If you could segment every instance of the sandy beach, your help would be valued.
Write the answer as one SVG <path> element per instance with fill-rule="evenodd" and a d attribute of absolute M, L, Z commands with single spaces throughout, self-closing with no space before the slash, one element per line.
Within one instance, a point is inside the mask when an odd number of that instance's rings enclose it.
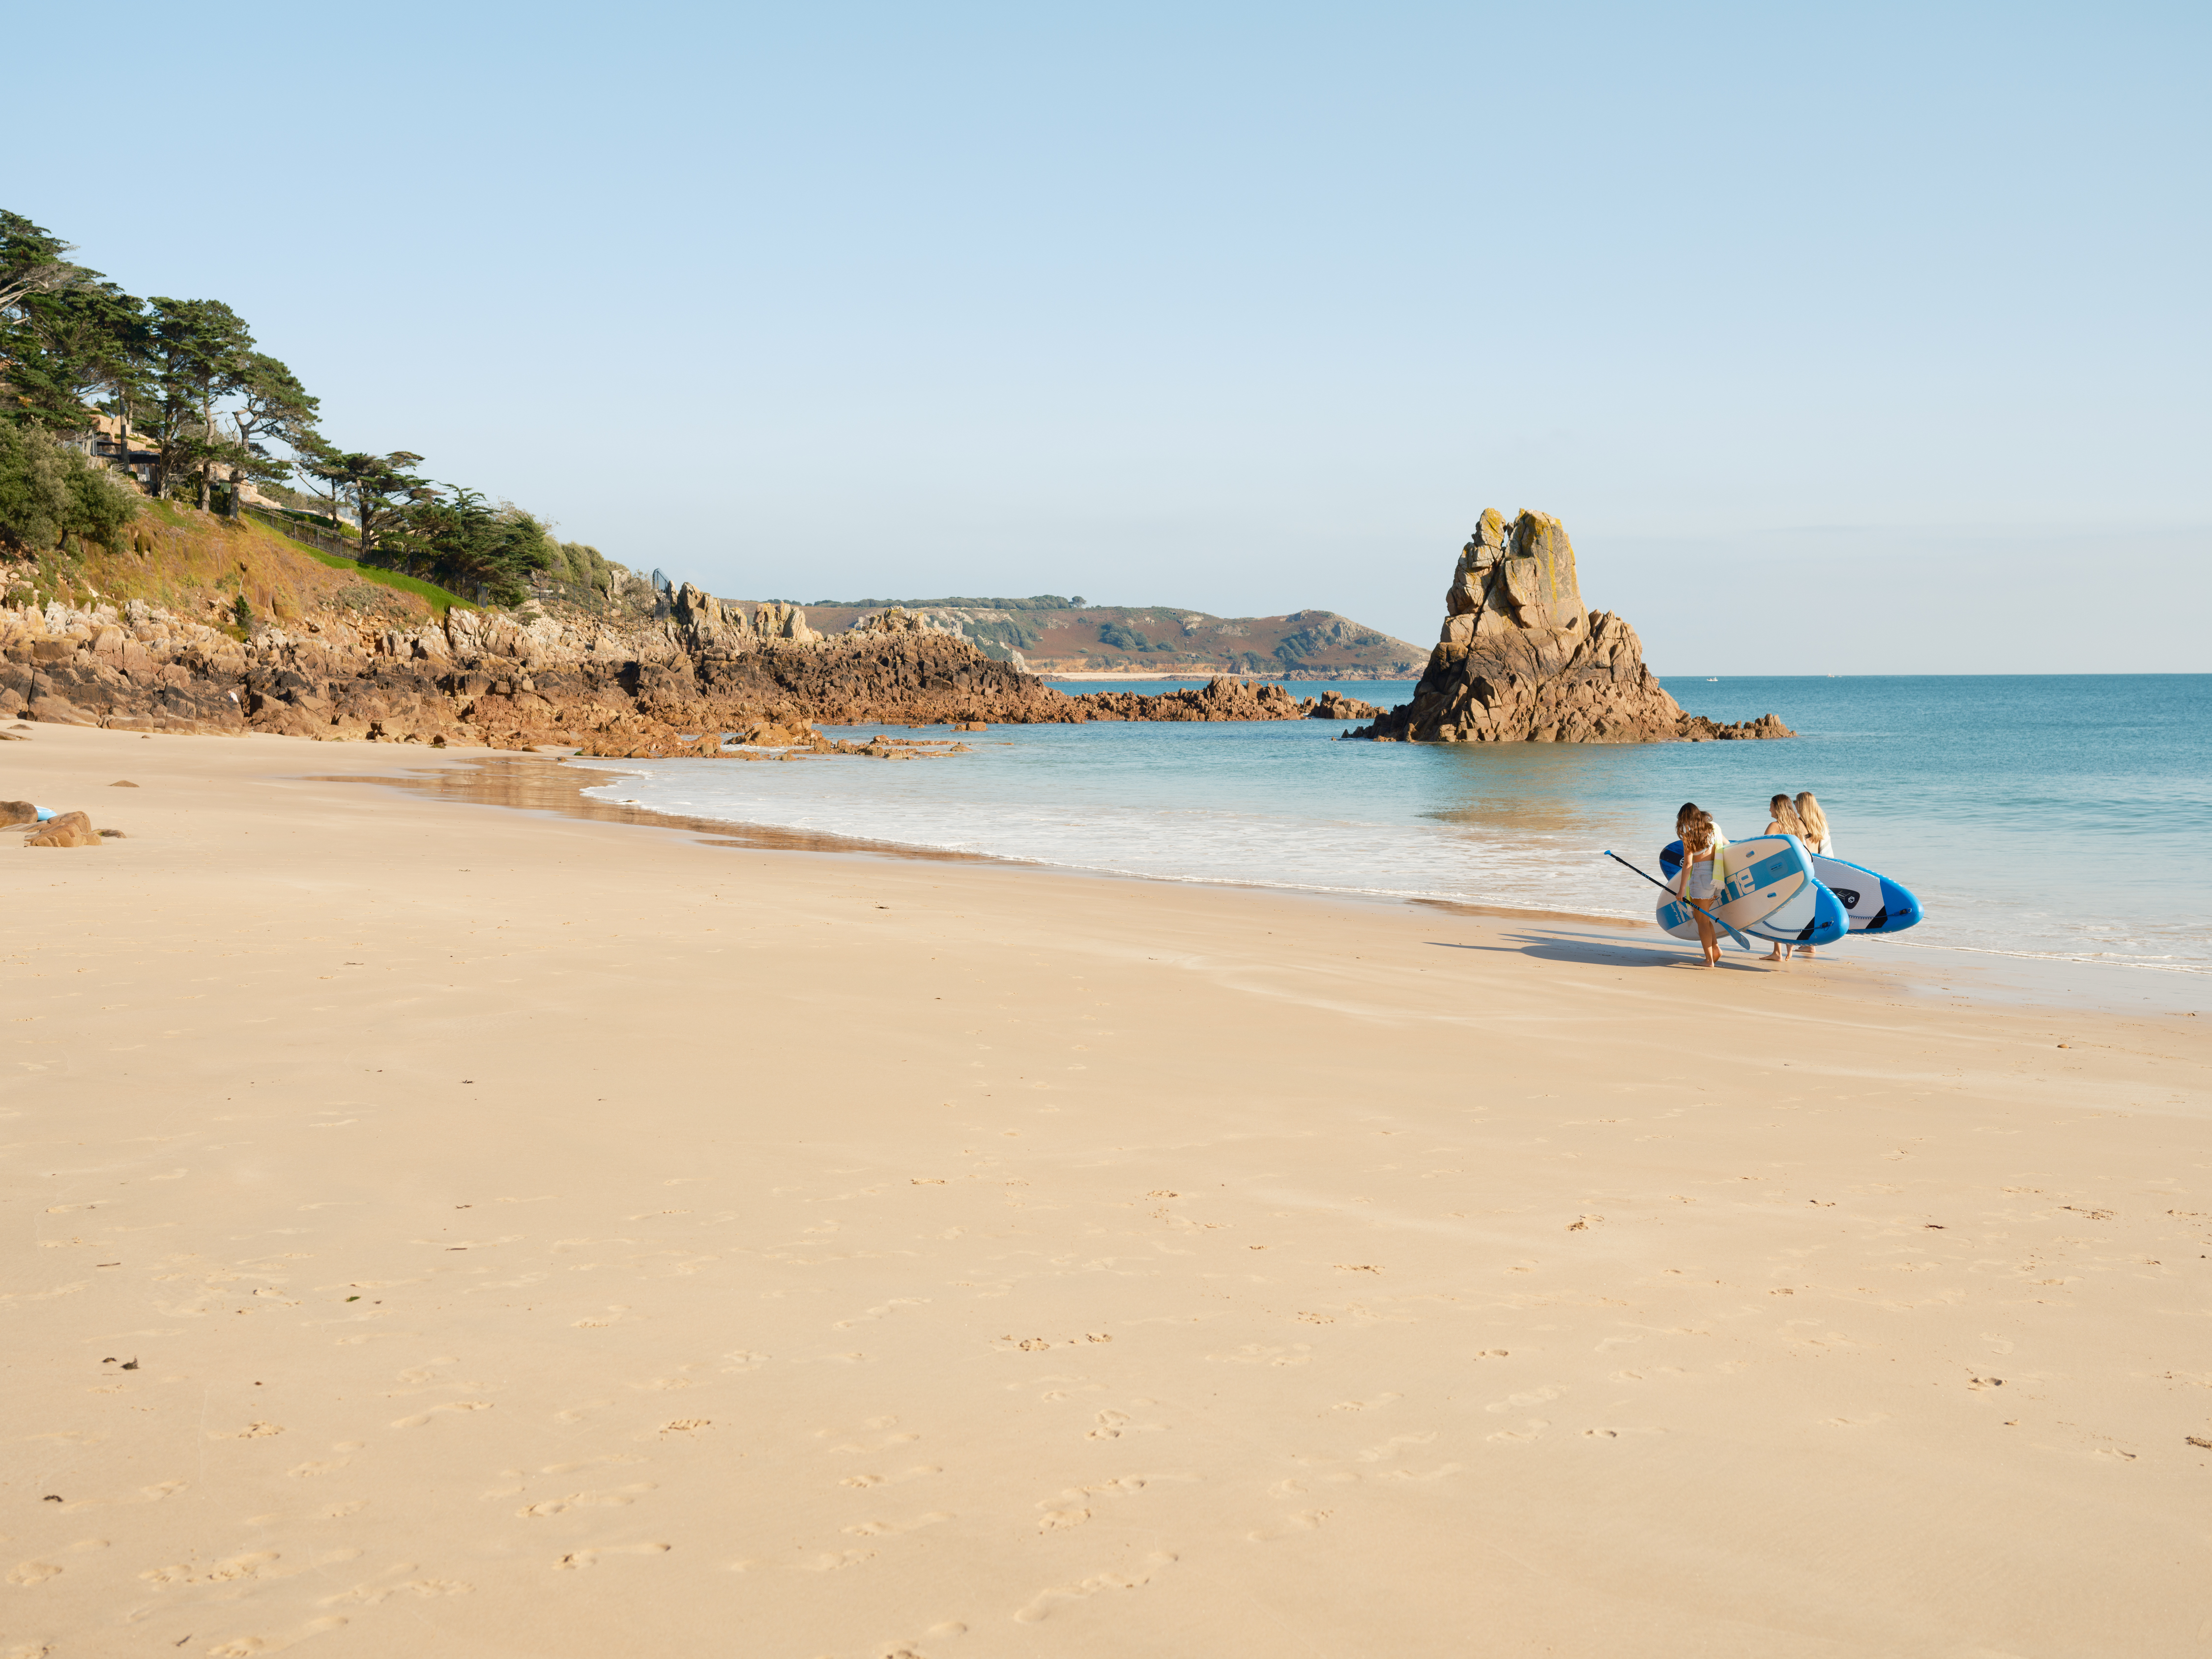
<path fill-rule="evenodd" d="M 0 1656 L 742 1656 L 744 1659 L 1121 1659 L 1124 1656 L 2160 1656 L 2212 1645 L 2212 1042 L 2171 996 L 2137 1012 L 1970 994 L 1869 947 L 1789 971 L 1705 972 L 1657 931 L 790 848 L 453 800 L 330 777 L 477 765 L 471 756 L 270 738 L 155 737 L 45 725 L 1 750 L 0 795 L 88 811 L 127 837 L 86 849 L 5 848 L 5 1458 L 0 1458 Z"/>

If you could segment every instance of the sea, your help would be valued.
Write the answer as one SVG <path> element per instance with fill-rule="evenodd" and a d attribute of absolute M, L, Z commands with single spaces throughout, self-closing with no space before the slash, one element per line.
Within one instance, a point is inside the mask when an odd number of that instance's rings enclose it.
<path fill-rule="evenodd" d="M 1341 724 L 1316 721 L 996 726 L 979 735 L 892 730 L 891 736 L 962 736 L 974 751 L 943 760 L 813 759 L 775 766 L 693 761 L 619 762 L 626 775 L 588 793 L 665 811 L 1129 877 L 1620 917 L 1650 917 L 1658 895 L 1601 854 L 1610 849 L 1655 875 L 1679 805 L 1695 800 L 1736 839 L 1763 832 L 1772 793 L 1813 790 L 1826 811 L 1838 856 L 1900 880 L 1922 898 L 1926 920 L 1885 945 L 2095 964 L 2168 975 L 2212 975 L 2212 883 L 2203 863 L 2212 833 L 2212 675 L 1668 678 L 1662 682 L 1686 709 L 1727 722 L 1775 713 L 1800 734 L 1795 740 L 1626 745 L 1450 745 L 1340 742 Z M 1410 699 L 1412 682 L 1294 683 L 1299 697 L 1333 689 L 1384 706 Z M 1065 681 L 1060 690 L 1164 690 L 1192 682 Z"/>

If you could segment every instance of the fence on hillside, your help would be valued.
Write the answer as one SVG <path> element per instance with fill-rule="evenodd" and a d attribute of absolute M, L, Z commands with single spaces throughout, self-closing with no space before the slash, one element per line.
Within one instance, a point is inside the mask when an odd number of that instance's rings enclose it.
<path fill-rule="evenodd" d="M 295 519 L 276 511 L 249 504 L 243 506 L 243 513 L 288 537 L 329 554 L 359 560 L 358 543 L 332 532 L 321 526 Z"/>

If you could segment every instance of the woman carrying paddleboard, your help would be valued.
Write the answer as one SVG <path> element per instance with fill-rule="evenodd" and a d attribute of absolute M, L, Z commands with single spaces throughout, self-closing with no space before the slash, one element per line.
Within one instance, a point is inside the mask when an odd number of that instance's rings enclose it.
<path fill-rule="evenodd" d="M 1829 824 L 1819 803 L 1811 792 L 1802 792 L 1796 796 L 1794 805 L 1796 816 L 1802 827 L 1799 832 L 1809 852 L 1817 856 L 1832 858 L 1838 856 L 1834 849 Z"/>
<path fill-rule="evenodd" d="M 1711 814 L 1688 802 L 1677 813 L 1676 833 L 1683 846 L 1684 860 L 1674 891 L 1692 902 L 1705 967 L 1718 968 L 1721 961 L 1713 921 L 1708 912 L 1713 903 L 1717 886 L 1726 884 L 1725 850 L 1728 845 Z"/>
<path fill-rule="evenodd" d="M 1808 791 L 1797 794 L 1793 805 L 1798 828 L 1793 831 L 1804 842 L 1808 852 L 1818 857 L 1832 858 L 1836 856 L 1828 823 L 1821 807 L 1812 793 Z M 1809 945 L 1798 947 L 1808 959 L 1815 955 L 1814 948 Z"/>
<path fill-rule="evenodd" d="M 1808 851 L 1816 851 L 1789 793 L 1777 793 L 1770 800 L 1770 820 L 1765 833 L 1769 835 L 1784 834 L 1795 836 L 1807 843 Z M 1797 947 L 1785 945 L 1778 940 L 1774 943 L 1765 961 L 1784 963 Z M 1808 946 L 1805 952 L 1811 955 L 1811 947 Z"/>

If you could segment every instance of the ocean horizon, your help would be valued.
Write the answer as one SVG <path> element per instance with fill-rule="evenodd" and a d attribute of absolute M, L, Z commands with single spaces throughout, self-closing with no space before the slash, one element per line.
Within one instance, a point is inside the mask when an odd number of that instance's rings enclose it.
<path fill-rule="evenodd" d="M 1801 734 L 1795 740 L 1615 745 L 1340 744 L 1340 722 L 1119 723 L 992 727 L 968 756 L 896 764 L 824 759 L 773 767 L 679 760 L 588 763 L 626 775 L 586 793 L 665 811 L 1124 876 L 1630 918 L 1650 917 L 1656 894 L 1601 855 L 1608 848 L 1652 872 L 1681 801 L 1698 800 L 1737 839 L 1763 831 L 1770 795 L 1812 789 L 1829 813 L 1838 856 L 1900 880 L 1922 897 L 1928 919 L 1905 936 L 1850 940 L 1839 949 L 1939 948 L 2192 975 L 2212 974 L 2212 884 L 2181 878 L 2212 819 L 2212 674 L 1664 677 L 1662 683 L 1687 710 L 1727 722 L 1775 713 Z M 1297 696 L 1334 690 L 1388 707 L 1410 699 L 1412 681 L 1291 682 Z M 1126 685 L 1116 678 L 1052 682 L 1069 692 Z"/>

